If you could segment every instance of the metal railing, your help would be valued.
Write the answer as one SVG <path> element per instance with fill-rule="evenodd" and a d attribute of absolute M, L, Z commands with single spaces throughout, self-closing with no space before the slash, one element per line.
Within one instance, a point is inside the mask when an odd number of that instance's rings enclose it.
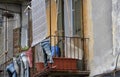
<path fill-rule="evenodd" d="M 51 44 L 52 48 L 51 46 L 52 52 L 54 57 L 59 57 L 66 58 L 77 59 L 82 61 L 82 69 L 84 70 L 88 70 L 89 67 L 88 66 L 89 50 L 89 38 L 74 37 L 62 36 L 53 36 L 49 37 L 51 38 Z"/>
<path fill-rule="evenodd" d="M 67 58 L 80 60 L 82 61 L 82 65 L 81 66 L 83 70 L 87 70 L 88 66 L 89 51 L 89 39 L 87 38 L 75 37 L 61 36 L 52 36 L 50 37 L 51 39 L 51 45 L 52 53 L 53 57 L 62 58 Z M 13 59 L 8 60 L 10 59 L 7 59 L 7 54 L 4 56 L 6 60 L 5 60 L 6 62 L 2 64 L 1 65 L 1 69 L 4 69 L 5 70 L 6 65 L 10 63 L 12 60 Z"/>

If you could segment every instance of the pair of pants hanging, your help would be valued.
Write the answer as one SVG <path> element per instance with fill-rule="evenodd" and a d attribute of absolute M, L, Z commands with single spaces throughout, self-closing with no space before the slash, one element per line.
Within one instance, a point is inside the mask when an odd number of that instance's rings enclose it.
<path fill-rule="evenodd" d="M 17 75 L 16 71 L 14 67 L 14 63 L 13 62 L 9 64 L 6 68 L 7 71 L 9 75 L 9 77 L 17 77 Z"/>
<path fill-rule="evenodd" d="M 18 60 L 19 72 L 19 77 L 30 77 L 29 68 L 29 64 L 26 56 L 24 52 L 20 54 Z"/>
<path fill-rule="evenodd" d="M 20 55 L 21 61 L 21 75 L 22 73 L 21 77 L 30 77 L 30 74 L 29 71 L 30 73 L 29 69 L 29 65 L 27 57 L 25 53 L 21 53 Z"/>
<path fill-rule="evenodd" d="M 19 75 L 20 70 L 18 62 L 19 61 L 18 58 L 14 57 L 13 58 L 14 68 L 15 68 L 17 75 L 17 77 L 21 77 Z"/>
<path fill-rule="evenodd" d="M 41 46 L 43 50 L 44 58 L 44 65 L 45 67 L 48 66 L 48 59 L 50 63 L 53 63 L 52 54 L 50 47 L 50 39 L 48 38 L 49 39 L 45 39 L 41 42 Z"/>

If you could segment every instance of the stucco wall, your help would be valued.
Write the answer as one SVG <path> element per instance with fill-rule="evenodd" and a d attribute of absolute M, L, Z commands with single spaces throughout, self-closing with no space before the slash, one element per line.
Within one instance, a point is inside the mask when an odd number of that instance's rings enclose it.
<path fill-rule="evenodd" d="M 13 28 L 17 27 L 15 26 L 21 26 L 17 24 L 17 19 L 15 18 L 11 18 L 13 19 L 9 19 L 7 24 L 8 26 L 8 40 L 7 38 L 8 44 L 8 56 L 10 56 L 6 58 L 9 58 L 13 56 Z M 3 41 L 0 41 L 0 44 L 2 48 L 0 52 L 0 54 L 1 54 L 6 51 L 4 43 L 4 41 L 6 41 L 4 36 L 5 34 L 4 33 L 4 29 L 6 25 L 4 24 L 6 24 L 6 20 L 3 20 L 3 25 L 1 26 L 3 26 L 2 30 L 2 34 L 0 35 L 0 39 Z M 19 13 L 20 11 L 20 6 L 19 5 L 9 4 L 7 6 L 7 10 L 13 11 L 11 12 L 11 13 L 15 14 L 16 13 Z M 0 4 L 0 8 L 6 9 L 5 8 L 5 4 Z M 0 65 L 1 63 L 1 62 L 5 61 L 4 60 L 2 57 L 0 60 Z M 16 12 L 14 13 L 13 12 L 14 12 Z M 14 15 L 14 17 L 15 17 L 15 16 Z"/>
<path fill-rule="evenodd" d="M 109 65 L 106 65 L 108 64 L 106 63 L 111 64 L 112 60 L 111 61 L 110 57 L 111 59 L 110 54 L 112 51 L 113 44 L 112 43 L 112 36 L 113 38 L 112 33 L 112 0 L 92 0 L 92 17 L 93 27 L 94 45 L 94 49 L 93 64 L 94 68 L 96 68 L 96 70 L 94 71 L 100 71 L 96 73 L 96 72 L 93 72 L 97 74 L 98 73 L 102 73 L 103 71 L 106 72 L 104 71 L 109 71 L 110 67 L 108 70 Z M 104 69 L 99 68 L 103 65 L 104 65 Z M 111 67 L 113 66 L 111 65 L 110 65 Z"/>
<path fill-rule="evenodd" d="M 94 38 L 94 52 L 96 53 L 94 53 L 97 57 L 97 55 L 101 56 L 100 55 L 102 56 L 104 52 L 110 50 L 112 47 L 112 18 L 111 14 L 112 10 L 112 1 L 110 0 L 99 0 L 101 1 L 96 0 L 92 0 L 92 12 L 93 24 Z"/>

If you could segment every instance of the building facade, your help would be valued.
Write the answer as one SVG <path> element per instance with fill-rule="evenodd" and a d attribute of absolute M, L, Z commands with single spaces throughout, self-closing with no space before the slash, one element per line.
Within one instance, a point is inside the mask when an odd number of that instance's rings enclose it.
<path fill-rule="evenodd" d="M 46 10 L 48 29 L 48 36 L 51 36 L 51 45 L 54 46 L 59 42 L 59 46 L 61 50 L 61 57 L 78 59 L 82 61 L 86 64 L 85 66 L 78 63 L 79 66 L 80 64 L 80 68 L 78 67 L 76 68 L 83 69 L 81 70 L 86 69 L 83 71 L 90 71 L 90 76 L 92 77 L 101 74 L 105 73 L 109 73 L 119 67 L 119 37 L 119 0 L 99 0 L 101 1 L 95 0 L 51 0 L 50 4 L 50 0 L 46 0 Z M 1 0 L 0 3 L 1 14 L 0 15 L 0 54 L 5 53 L 3 52 L 8 51 L 7 55 L 12 58 L 15 54 L 22 52 L 21 50 L 27 47 L 29 47 L 30 38 L 29 31 L 30 33 L 29 28 L 31 24 L 32 20 L 30 15 L 31 13 L 27 11 L 25 11 L 26 8 L 30 2 L 28 0 L 17 2 L 13 0 L 14 1 L 8 1 L 6 0 L 5 2 Z M 5 12 L 6 9 L 15 16 L 6 19 Z M 35 57 L 36 62 L 42 62 L 43 58 L 41 54 L 39 54 L 40 57 L 36 56 L 38 55 L 36 54 Z M 39 46 L 38 44 L 35 48 L 36 53 L 40 53 L 41 53 L 41 51 Z M 0 62 L 1 64 L 4 63 L 5 58 L 3 61 L 1 59 Z M 118 62 L 118 66 L 116 66 L 117 61 Z M 103 74 L 102 77 L 104 77 Z M 14 40 L 17 39 L 16 41 Z"/>

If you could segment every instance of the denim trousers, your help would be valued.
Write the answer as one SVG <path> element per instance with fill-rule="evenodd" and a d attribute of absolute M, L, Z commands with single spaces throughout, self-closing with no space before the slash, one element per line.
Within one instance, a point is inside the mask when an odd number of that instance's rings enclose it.
<path fill-rule="evenodd" d="M 15 68 L 17 75 L 17 77 L 19 77 L 19 71 L 20 71 L 18 62 L 18 58 L 13 57 L 14 68 Z"/>
<path fill-rule="evenodd" d="M 19 55 L 19 60 L 18 64 L 20 69 L 19 77 L 24 77 L 24 65 L 21 57 Z"/>
<path fill-rule="evenodd" d="M 45 39 L 41 42 L 41 46 L 43 50 L 44 58 L 44 65 L 45 67 L 48 66 L 48 61 L 51 63 L 53 63 L 52 53 L 50 47 L 50 39 L 48 38 L 49 39 Z"/>
<path fill-rule="evenodd" d="M 14 67 L 14 63 L 13 62 L 9 64 L 6 68 L 7 71 L 9 75 L 9 77 L 17 77 L 17 75 L 16 71 Z"/>
<path fill-rule="evenodd" d="M 27 57 L 25 53 L 21 53 L 20 57 L 21 57 L 23 63 L 22 67 L 23 65 L 23 71 L 20 71 L 24 74 L 21 76 L 25 77 L 29 77 L 29 65 Z"/>

